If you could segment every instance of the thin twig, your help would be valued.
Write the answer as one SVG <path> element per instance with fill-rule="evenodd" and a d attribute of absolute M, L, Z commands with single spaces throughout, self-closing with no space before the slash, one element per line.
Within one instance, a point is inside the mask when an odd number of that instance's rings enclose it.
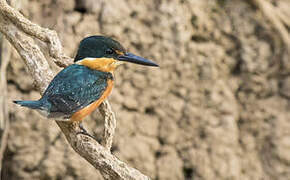
<path fill-rule="evenodd" d="M 109 152 L 112 146 L 114 133 L 115 133 L 116 124 L 116 120 L 114 112 L 113 112 L 109 103 L 108 100 L 105 100 L 101 105 L 99 109 L 101 114 L 102 114 L 105 120 L 104 127 L 104 131 L 102 144 Z"/>

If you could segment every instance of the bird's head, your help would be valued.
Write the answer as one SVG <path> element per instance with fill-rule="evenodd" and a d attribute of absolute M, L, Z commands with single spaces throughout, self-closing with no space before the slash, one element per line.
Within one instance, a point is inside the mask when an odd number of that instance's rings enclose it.
<path fill-rule="evenodd" d="M 157 64 L 151 61 L 141 57 L 135 55 L 126 51 L 120 43 L 108 37 L 100 36 L 91 36 L 83 39 L 80 43 L 74 62 L 78 64 L 86 66 L 90 68 L 106 72 L 112 72 L 118 66 L 124 62 L 129 62 L 142 65 L 149 66 L 158 66 Z"/>

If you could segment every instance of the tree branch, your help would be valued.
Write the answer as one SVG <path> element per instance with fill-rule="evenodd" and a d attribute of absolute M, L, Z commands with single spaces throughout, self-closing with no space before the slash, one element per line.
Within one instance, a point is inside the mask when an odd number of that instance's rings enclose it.
<path fill-rule="evenodd" d="M 49 66 L 45 57 L 38 46 L 36 44 L 33 39 L 24 34 L 23 32 L 33 37 L 35 37 L 47 43 L 50 50 L 50 55 L 56 59 L 55 62 L 61 66 L 65 66 L 72 61 L 67 61 L 67 56 L 63 55 L 60 42 L 55 32 L 47 29 L 44 29 L 37 25 L 32 23 L 8 5 L 4 0 L 0 0 L 0 31 L 14 47 L 20 55 L 24 61 L 39 90 L 43 92 L 48 85 L 53 76 L 53 74 Z M 119 160 L 109 152 L 111 146 L 116 124 L 115 116 L 107 100 L 100 107 L 100 111 L 105 119 L 104 144 L 105 147 L 102 146 L 92 138 L 78 133 L 81 131 L 77 123 L 56 121 L 56 122 L 64 134 L 66 138 L 74 150 L 101 172 L 105 179 L 123 180 L 132 179 L 144 180 L 149 178 L 141 173 L 137 170 L 128 166 Z M 52 38 L 49 36 L 55 36 Z"/>
<path fill-rule="evenodd" d="M 1 0 L 0 2 L 1 12 L 2 16 L 3 16 L 9 19 L 11 23 L 15 25 L 24 32 L 31 36 L 32 36 L 42 41 L 47 43 L 49 48 L 49 52 L 50 56 L 54 58 L 54 62 L 61 67 L 65 67 L 71 63 L 69 57 L 64 55 L 62 51 L 62 47 L 56 32 L 46 28 L 43 28 L 38 25 L 33 23 L 27 19 L 19 12 L 15 10 L 10 6 L 9 6 L 5 0 Z"/>
<path fill-rule="evenodd" d="M 101 114 L 103 115 L 105 123 L 104 124 L 104 131 L 102 144 L 109 152 L 112 146 L 114 133 L 115 133 L 116 124 L 116 120 L 115 115 L 111 108 L 110 104 L 107 99 L 101 105 L 99 109 Z"/>

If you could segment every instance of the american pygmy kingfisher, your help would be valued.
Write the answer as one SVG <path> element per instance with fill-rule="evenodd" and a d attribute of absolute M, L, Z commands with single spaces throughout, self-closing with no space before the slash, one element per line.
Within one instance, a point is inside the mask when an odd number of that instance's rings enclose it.
<path fill-rule="evenodd" d="M 108 37 L 100 36 L 91 36 L 82 40 L 78 48 L 77 54 L 74 60 L 74 64 L 68 66 L 59 72 L 50 83 L 40 99 L 36 101 L 15 101 L 13 102 L 25 107 L 38 110 L 43 115 L 48 118 L 52 118 L 60 120 L 68 120 L 81 122 L 84 118 L 98 107 L 110 93 L 112 89 L 114 77 L 113 73 L 117 66 L 118 66 L 124 62 L 129 62 L 142 65 L 151 66 L 159 66 L 153 62 L 133 54 L 126 51 L 120 43 Z"/>

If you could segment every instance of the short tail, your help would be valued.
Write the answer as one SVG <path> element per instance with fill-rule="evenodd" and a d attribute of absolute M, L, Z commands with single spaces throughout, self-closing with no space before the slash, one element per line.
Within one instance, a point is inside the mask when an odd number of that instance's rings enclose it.
<path fill-rule="evenodd" d="M 44 109 L 43 104 L 40 100 L 36 101 L 12 101 L 15 103 L 19 105 L 33 109 L 42 109 L 40 110 Z"/>

